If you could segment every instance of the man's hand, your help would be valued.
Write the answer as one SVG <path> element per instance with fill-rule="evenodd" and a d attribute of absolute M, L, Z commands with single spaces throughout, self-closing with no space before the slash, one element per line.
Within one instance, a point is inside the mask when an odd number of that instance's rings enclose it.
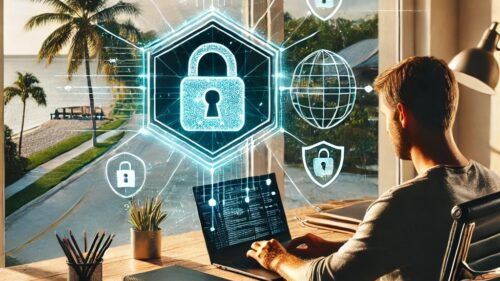
<path fill-rule="evenodd" d="M 303 236 L 296 238 L 291 241 L 287 247 L 287 249 L 290 253 L 298 256 L 304 258 L 315 258 L 323 256 L 327 256 L 337 251 L 345 242 L 334 242 L 328 241 L 320 237 L 310 233 Z"/>
<path fill-rule="evenodd" d="M 289 253 L 286 250 L 276 239 L 270 239 L 272 240 L 255 242 L 251 245 L 251 249 L 247 253 L 247 257 L 251 257 L 261 264 L 265 268 L 276 272 L 288 281 L 305 280 L 309 263 L 304 261 Z"/>
<path fill-rule="evenodd" d="M 272 239 L 268 241 L 261 241 L 255 242 L 251 245 L 251 249 L 247 251 L 247 257 L 250 257 L 254 259 L 265 268 L 277 272 L 278 270 L 278 265 L 281 259 L 283 259 L 287 254 L 286 250 L 276 239 Z"/>

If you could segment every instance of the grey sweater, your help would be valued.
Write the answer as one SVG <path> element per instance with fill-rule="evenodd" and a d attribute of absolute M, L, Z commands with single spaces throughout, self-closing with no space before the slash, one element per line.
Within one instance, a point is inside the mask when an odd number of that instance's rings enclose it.
<path fill-rule="evenodd" d="M 308 280 L 362 281 L 374 280 L 382 276 L 381 280 L 423 280 L 427 281 L 438 280 L 452 222 L 451 210 L 454 205 L 500 190 L 500 178 L 483 166 L 471 160 L 468 166 L 459 168 L 442 166 L 433 167 L 423 174 L 399 186 L 390 189 L 377 199 L 368 209 L 363 220 L 354 236 L 335 253 L 327 257 L 314 260 L 308 270 Z"/>

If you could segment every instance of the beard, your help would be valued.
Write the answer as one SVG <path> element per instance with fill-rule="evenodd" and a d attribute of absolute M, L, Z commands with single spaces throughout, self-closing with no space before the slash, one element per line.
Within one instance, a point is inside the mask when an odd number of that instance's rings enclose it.
<path fill-rule="evenodd" d="M 398 157 L 403 160 L 411 160 L 411 156 L 410 149 L 411 146 L 408 140 L 409 140 L 408 133 L 403 129 L 401 125 L 397 120 L 393 120 L 391 123 L 390 128 L 390 133 L 392 137 L 394 145 L 395 151 Z"/>

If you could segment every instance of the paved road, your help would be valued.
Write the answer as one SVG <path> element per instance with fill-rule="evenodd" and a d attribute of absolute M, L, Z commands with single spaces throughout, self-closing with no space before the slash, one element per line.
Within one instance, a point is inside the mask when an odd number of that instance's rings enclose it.
<path fill-rule="evenodd" d="M 198 229 L 199 225 L 196 209 L 192 197 L 191 187 L 202 183 L 202 169 L 194 165 L 177 152 L 173 152 L 169 147 L 146 135 L 139 135 L 117 150 L 110 153 L 98 161 L 91 164 L 84 173 L 77 174 L 54 192 L 35 201 L 28 207 L 13 214 L 6 219 L 6 242 L 7 254 L 18 261 L 24 263 L 61 256 L 63 255 L 54 238 L 54 231 L 61 232 L 71 228 L 75 233 L 81 233 L 85 230 L 90 233 L 105 229 L 105 230 L 118 233 L 114 245 L 129 243 L 129 226 L 127 220 L 127 212 L 128 200 L 119 197 L 110 190 L 105 180 L 105 167 L 107 159 L 117 153 L 125 151 L 135 154 L 145 160 L 147 167 L 147 178 L 145 187 L 139 196 L 156 195 L 161 190 L 169 216 L 163 227 L 163 235 L 173 234 Z M 341 174 L 332 188 L 320 189 L 311 184 L 304 171 L 299 167 L 286 167 L 287 171 L 307 198 L 313 202 L 323 202 L 326 198 L 333 199 L 351 198 L 362 196 L 377 196 L 377 179 L 354 175 Z M 287 179 L 285 207 L 290 208 L 306 205 L 305 201 Z M 237 160 L 224 171 L 225 177 L 240 177 L 242 170 Z M 125 142 L 134 134 L 129 131 L 121 142 Z M 170 177 L 177 166 L 178 169 L 174 177 Z M 208 183 L 208 173 L 204 180 Z"/>
<path fill-rule="evenodd" d="M 90 140 L 71 150 L 41 165 L 25 174 L 22 178 L 17 181 L 6 187 L 5 195 L 7 199 L 24 189 L 47 173 L 53 170 L 62 164 L 70 160 L 83 153 L 92 147 L 92 141 Z M 111 131 L 101 135 L 97 138 L 98 142 L 102 142 L 110 137 L 117 135 L 120 131 Z"/>

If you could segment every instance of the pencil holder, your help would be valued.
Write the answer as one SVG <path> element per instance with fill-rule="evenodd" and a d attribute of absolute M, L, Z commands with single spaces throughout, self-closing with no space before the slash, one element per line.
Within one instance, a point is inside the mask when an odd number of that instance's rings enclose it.
<path fill-rule="evenodd" d="M 96 264 L 77 264 L 75 265 L 68 262 L 68 276 L 67 280 L 70 281 L 101 281 L 103 280 L 102 275 L 102 261 Z M 92 270 L 94 270 L 92 274 L 89 278 L 86 278 L 82 279 L 75 270 L 75 267 L 78 267 L 81 271 L 85 272 L 89 272 Z"/>

